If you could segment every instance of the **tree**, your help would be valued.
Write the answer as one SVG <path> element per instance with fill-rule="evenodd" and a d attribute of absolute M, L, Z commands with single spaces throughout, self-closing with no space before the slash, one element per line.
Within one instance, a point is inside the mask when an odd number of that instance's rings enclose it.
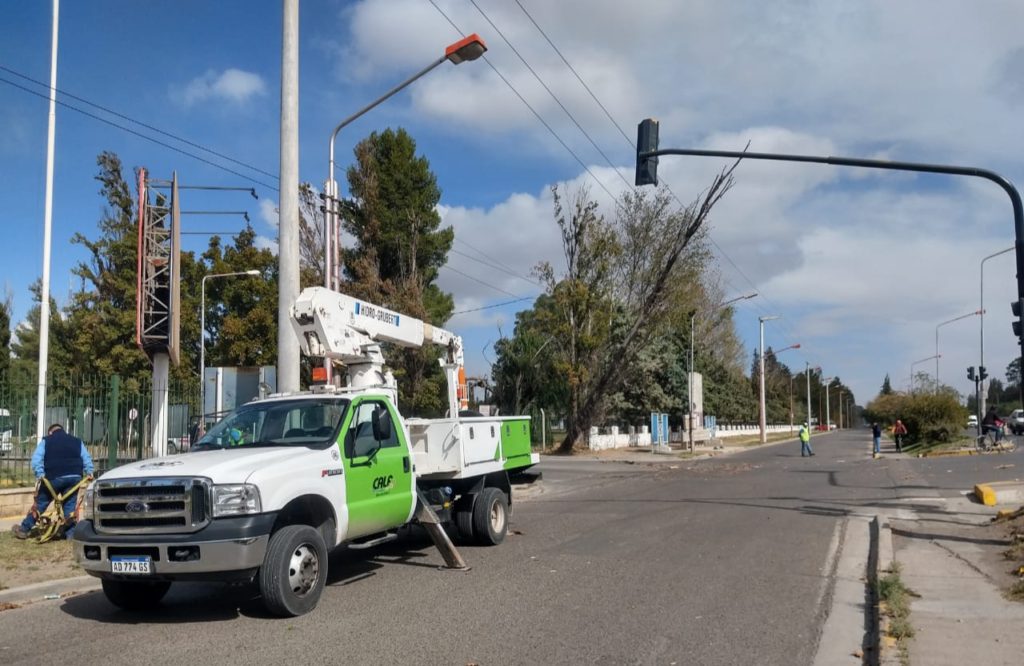
<path fill-rule="evenodd" d="M 891 385 L 889 374 L 887 373 L 885 376 L 880 392 L 880 395 L 890 395 L 894 392 Z"/>
<path fill-rule="evenodd" d="M 700 246 L 690 247 L 714 206 L 731 186 L 734 166 L 720 173 L 699 200 L 683 210 L 673 209 L 670 195 L 665 190 L 626 192 L 618 203 L 613 223 L 605 221 L 583 189 L 577 192 L 566 212 L 557 189 L 553 190 L 555 221 L 560 228 L 566 272 L 557 278 L 550 264 L 540 264 L 537 271 L 556 307 L 544 326 L 553 336 L 558 361 L 568 378 L 567 433 L 559 449 L 566 452 L 584 443 L 591 426 L 599 421 L 607 406 L 607 397 L 626 383 L 653 341 L 664 334 L 672 314 L 679 312 L 676 297 L 685 295 L 686 285 L 699 271 L 692 262 L 699 262 Z"/>
<path fill-rule="evenodd" d="M 13 354 L 11 365 L 12 374 L 24 380 L 35 380 L 38 375 L 39 366 L 41 309 L 41 281 L 37 280 L 30 287 L 35 305 L 30 310 L 25 320 L 16 327 L 10 347 Z M 67 338 L 67 331 L 55 300 L 50 298 L 50 309 L 49 339 L 47 365 L 51 371 L 57 371 L 68 367 L 69 356 L 66 346 L 61 343 Z"/>
<path fill-rule="evenodd" d="M 1007 382 L 1007 388 L 1019 386 L 1021 375 L 1021 358 L 1017 357 L 1007 365 L 1005 373 Z"/>
<path fill-rule="evenodd" d="M 208 281 L 206 289 L 206 331 L 208 335 L 206 354 L 207 366 L 252 366 L 275 365 L 277 356 L 277 344 L 278 262 L 272 251 L 255 247 L 256 233 L 248 227 L 234 237 L 232 246 L 222 247 L 221 239 L 215 236 L 210 239 L 209 247 L 201 257 L 210 274 L 241 272 L 255 269 L 261 273 L 257 277 L 240 276 Z"/>
<path fill-rule="evenodd" d="M 345 272 L 349 281 L 345 288 L 350 294 L 437 325 L 446 321 L 453 311 L 453 299 L 436 285 L 439 268 L 446 262 L 454 236 L 452 228 L 440 228 L 441 219 L 436 209 L 441 193 L 426 158 L 416 156 L 416 143 L 404 129 L 374 133 L 357 145 L 355 151 L 356 163 L 347 173 L 351 198 L 342 203 L 344 227 L 355 239 L 355 245 L 343 251 Z M 434 348 L 389 350 L 389 364 L 398 381 L 400 407 L 409 413 L 440 414 L 446 406 L 443 375 L 437 362 L 440 352 Z"/>
<path fill-rule="evenodd" d="M 12 308 L 10 296 L 8 293 L 5 298 L 0 301 L 0 377 L 6 376 L 10 368 L 11 358 L 11 351 L 10 346 L 11 342 L 10 317 Z"/>
<path fill-rule="evenodd" d="M 299 189 L 299 217 L 300 221 L 299 238 L 300 262 L 300 283 L 303 288 L 311 286 L 324 286 L 324 238 L 325 218 L 319 194 L 310 183 L 301 183 Z"/>
<path fill-rule="evenodd" d="M 122 164 L 116 153 L 104 152 L 97 157 L 98 174 L 94 178 L 101 183 L 100 192 L 106 204 L 98 224 L 100 233 L 97 239 L 91 240 L 81 233 L 76 233 L 71 241 L 86 248 L 89 256 L 87 261 L 79 262 L 71 272 L 81 279 L 81 288 L 73 295 L 68 308 L 67 334 L 63 339 L 70 353 L 68 370 L 80 373 L 118 374 L 131 380 L 140 380 L 149 375 L 149 364 L 145 354 L 135 343 L 138 221 L 134 197 L 122 171 Z"/>

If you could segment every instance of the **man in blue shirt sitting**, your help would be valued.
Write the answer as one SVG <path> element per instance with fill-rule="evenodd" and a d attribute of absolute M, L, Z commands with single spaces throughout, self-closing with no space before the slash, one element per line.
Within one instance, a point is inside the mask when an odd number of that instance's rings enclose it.
<path fill-rule="evenodd" d="M 50 425 L 47 436 L 40 440 L 32 457 L 31 464 L 37 480 L 46 477 L 55 492 L 62 495 L 81 481 L 84 476 L 91 476 L 94 470 L 93 462 L 89 453 L 82 440 L 65 432 L 60 424 Z M 29 513 L 21 523 L 12 527 L 12 531 L 17 538 L 25 539 L 36 522 L 36 517 L 44 512 L 53 499 L 45 484 L 41 484 L 36 499 L 36 510 Z M 63 507 L 65 518 L 70 520 L 74 513 L 76 505 L 77 493 L 72 493 L 64 502 Z M 70 538 L 74 527 L 73 523 L 65 532 L 65 537 Z"/>

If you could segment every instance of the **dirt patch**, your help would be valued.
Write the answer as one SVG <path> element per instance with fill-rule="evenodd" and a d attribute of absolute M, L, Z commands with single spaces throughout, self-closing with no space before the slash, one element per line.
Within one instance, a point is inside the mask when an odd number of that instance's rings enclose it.
<path fill-rule="evenodd" d="M 703 462 L 687 465 L 684 469 L 700 474 L 708 476 L 729 476 L 736 475 L 759 469 L 761 465 L 749 463 L 737 463 L 721 461 L 701 461 Z"/>
<path fill-rule="evenodd" d="M 32 541 L 16 539 L 10 532 L 0 533 L 0 589 L 8 589 L 30 584 L 82 575 L 83 571 L 74 561 L 71 542 L 66 540 L 56 541 L 39 544 Z"/>

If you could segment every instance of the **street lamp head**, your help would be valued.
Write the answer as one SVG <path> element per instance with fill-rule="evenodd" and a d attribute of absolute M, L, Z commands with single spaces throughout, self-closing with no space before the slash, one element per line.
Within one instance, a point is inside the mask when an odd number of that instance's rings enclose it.
<path fill-rule="evenodd" d="M 246 276 L 247 275 L 254 276 L 258 276 L 261 274 L 259 270 L 253 269 L 245 271 Z"/>
<path fill-rule="evenodd" d="M 762 322 L 779 319 L 781 317 L 778 315 L 765 315 L 763 316 L 759 316 L 759 322 L 764 323 Z"/>
<path fill-rule="evenodd" d="M 448 46 L 445 51 L 445 58 L 454 64 L 460 64 L 463 62 L 475 60 L 481 57 L 487 50 L 485 43 L 475 32 L 467 37 Z"/>

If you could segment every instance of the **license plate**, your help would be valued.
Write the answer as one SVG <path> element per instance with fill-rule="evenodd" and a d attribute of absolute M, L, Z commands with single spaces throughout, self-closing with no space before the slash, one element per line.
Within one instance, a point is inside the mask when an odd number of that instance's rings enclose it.
<path fill-rule="evenodd" d="M 151 561 L 151 557 L 146 556 L 130 557 L 123 557 L 120 556 L 111 558 L 111 573 L 134 575 L 147 575 L 152 573 Z"/>

